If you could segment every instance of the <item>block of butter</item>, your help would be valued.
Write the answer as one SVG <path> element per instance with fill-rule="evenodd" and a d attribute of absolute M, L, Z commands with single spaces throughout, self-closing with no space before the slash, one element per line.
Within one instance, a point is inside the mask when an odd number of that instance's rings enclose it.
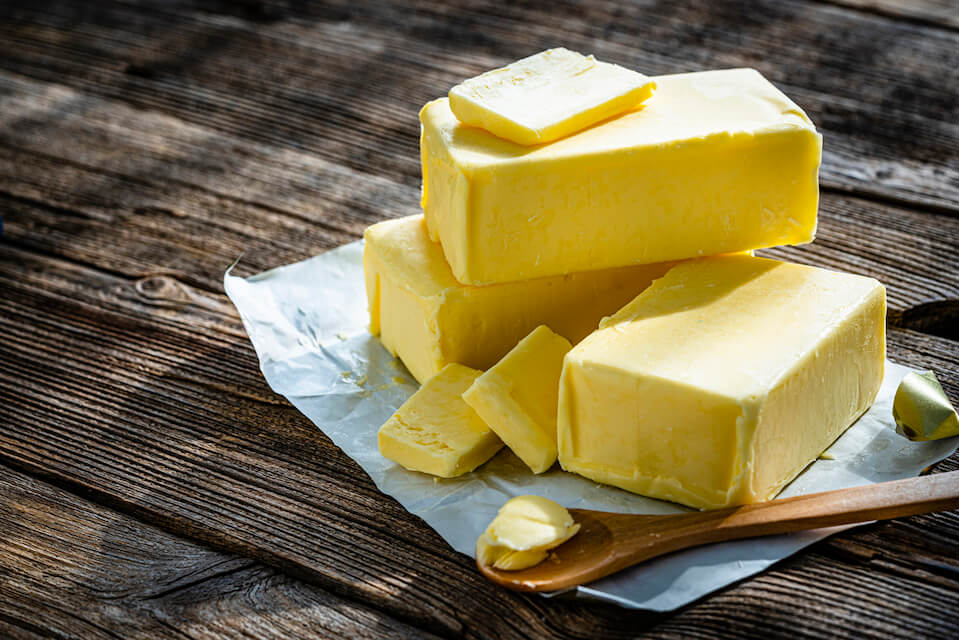
<path fill-rule="evenodd" d="M 558 424 L 559 462 L 567 470 L 638 493 L 702 509 L 770 500 L 824 450 L 872 404 L 883 377 L 885 350 L 885 290 L 875 279 L 738 254 L 681 262 L 566 355 L 560 389 Z"/>
<path fill-rule="evenodd" d="M 472 78 L 452 88 L 449 93 L 450 108 L 460 122 L 481 128 L 499 137 L 523 145 L 532 145 L 546 143 L 569 135 L 636 106 L 652 94 L 656 84 L 647 76 L 614 64 L 605 63 L 563 48 L 550 49 Z"/>
<path fill-rule="evenodd" d="M 378 433 L 378 447 L 381 455 L 410 470 L 419 471 L 446 478 L 458 476 L 471 471 L 491 458 L 504 445 L 500 440 L 462 399 L 462 395 L 482 372 L 457 364 L 450 364 L 420 388 L 381 427 Z"/>
<path fill-rule="evenodd" d="M 538 325 L 545 324 L 574 343 L 592 332 L 604 316 L 612 314 L 667 271 L 671 264 L 658 264 L 597 271 L 484 287 L 464 286 L 454 278 L 439 245 L 429 240 L 422 216 L 413 216 L 375 224 L 365 231 L 364 269 L 371 320 L 370 329 L 391 353 L 399 357 L 418 381 L 423 383 L 451 361 L 480 369 L 489 368 Z"/>
<path fill-rule="evenodd" d="M 572 347 L 568 341 L 542 324 L 522 340 L 496 364 L 477 379 L 463 395 L 464 399 L 516 455 L 535 473 L 543 473 L 555 463 L 557 456 L 556 440 L 558 391 L 564 356 Z"/>
<path fill-rule="evenodd" d="M 816 230 L 821 137 L 801 109 L 753 69 L 735 69 L 655 77 L 657 91 L 639 108 L 558 141 L 534 148 L 518 145 L 457 121 L 446 98 L 428 103 L 421 111 L 422 202 L 431 238 L 439 240 L 457 281 L 477 285 L 642 263 L 650 263 L 812 241 Z"/>

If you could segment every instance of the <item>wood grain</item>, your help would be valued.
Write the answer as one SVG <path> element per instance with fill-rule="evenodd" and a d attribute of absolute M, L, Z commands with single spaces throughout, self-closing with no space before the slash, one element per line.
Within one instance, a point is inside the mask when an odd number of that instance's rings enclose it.
<path fill-rule="evenodd" d="M 372 609 L 347 601 L 245 558 L 207 549 L 0 466 L 0 622 L 0 631 L 5 638 L 30 637 L 135 638 L 309 637 L 394 638 L 427 637 L 423 633 Z"/>
<path fill-rule="evenodd" d="M 954 0 L 823 0 L 828 2 L 871 12 L 898 20 L 906 19 L 934 26 L 950 28 L 959 28 L 959 9 Z"/>
<path fill-rule="evenodd" d="M 0 192 L 15 198 L 7 204 L 7 239 L 136 278 L 166 277 L 213 292 L 220 291 L 222 272 L 243 253 L 242 273 L 254 272 L 303 258 L 358 237 L 364 227 L 383 217 L 418 213 L 418 189 L 360 172 L 343 170 L 308 154 L 250 142 L 155 114 L 139 112 L 119 102 L 86 97 L 70 89 L 0 73 L 0 118 L 17 124 L 1 129 Z M 815 244 L 768 251 L 771 256 L 875 276 L 888 286 L 892 323 L 948 336 L 959 323 L 959 218 L 870 202 L 860 198 L 828 193 L 823 194 L 819 233 Z M 51 124 L 50 113 L 67 113 Z M 54 145 L 57 139 L 70 139 L 72 145 Z M 62 105 L 75 105 L 75 114 Z M 316 224 L 331 219 L 335 224 Z"/>
<path fill-rule="evenodd" d="M 122 278 L 18 250 L 0 250 L 0 330 L 6 338 L 0 345 L 0 425 L 0 460 L 96 496 L 100 502 L 225 550 L 243 554 L 442 634 L 524 636 L 551 633 L 583 638 L 598 630 L 609 636 L 624 636 L 642 619 L 644 626 L 658 620 L 639 614 L 608 616 L 599 608 L 518 598 L 495 590 L 477 577 L 468 560 L 454 553 L 430 530 L 376 490 L 360 470 L 292 408 L 264 403 L 255 397 L 267 393 L 246 340 L 189 328 L 190 304 L 180 307 L 181 319 L 144 318 Z M 924 335 L 922 347 L 892 330 L 889 349 L 894 358 L 934 367 L 954 399 L 959 397 L 959 370 L 951 342 Z M 91 291 L 81 295 L 74 284 L 83 269 Z M 254 389 L 244 397 L 223 392 L 231 385 Z M 933 534 L 944 525 L 934 521 L 923 526 Z M 464 598 L 473 604 L 465 611 L 454 604 Z M 509 609 L 511 620 L 501 620 L 495 612 Z M 819 607 L 829 605 L 829 593 L 822 593 Z M 909 344 L 921 358 L 896 346 Z M 954 513 L 945 521 L 956 528 Z"/>
<path fill-rule="evenodd" d="M 750 3 L 660 2 L 627 5 L 609 0 L 589 3 L 532 3 L 514 7 L 488 1 L 464 2 L 454 8 L 443 3 L 419 2 L 367 5 L 363 3 L 283 4 L 256 3 L 269 17 L 234 10 L 229 17 L 201 10 L 210 3 L 7 3 L 0 24 L 0 55 L 3 69 L 103 96 L 251 140 L 306 151 L 353 170 L 386 176 L 413 187 L 418 183 L 416 110 L 461 79 L 560 42 L 654 74 L 738 66 L 755 66 L 805 107 L 826 136 L 823 182 L 827 187 L 902 200 L 953 212 L 959 207 L 957 104 L 953 92 L 959 81 L 959 33 L 895 21 L 846 8 L 795 1 Z"/>
<path fill-rule="evenodd" d="M 896 21 L 887 13 L 798 1 L 749 3 L 523 3 L 466 2 L 457 7 L 427 0 L 381 4 L 194 0 L 81 3 L 10 0 L 0 4 L 0 208 L 6 228 L 0 246 L 0 462 L 56 485 L 61 498 L 31 508 L 48 524 L 52 513 L 69 513 L 92 528 L 107 517 L 150 531 L 143 546 L 83 548 L 88 557 L 142 559 L 169 533 L 206 544 L 198 558 L 241 556 L 256 564 L 169 595 L 156 610 L 202 620 L 187 635 L 234 635 L 210 608 L 215 599 L 254 636 L 309 634 L 314 606 L 333 608 L 319 634 L 351 635 L 352 629 L 459 637 L 753 637 L 760 635 L 827 637 L 956 637 L 959 581 L 954 548 L 959 516 L 949 512 L 871 526 L 831 539 L 763 574 L 669 616 L 506 594 L 489 586 L 431 530 L 377 490 L 359 468 L 264 383 L 248 341 L 220 286 L 223 270 L 244 250 L 241 275 L 304 258 L 356 238 L 370 222 L 416 212 L 419 182 L 416 109 L 460 79 L 558 42 L 654 73 L 743 65 L 758 67 L 809 111 L 826 136 L 821 227 L 816 244 L 770 251 L 775 256 L 873 275 L 889 285 L 891 358 L 935 370 L 953 401 L 959 400 L 959 346 L 953 341 L 959 285 L 959 178 L 956 88 L 959 83 L 959 33 L 926 20 Z M 90 580 L 33 585 L 49 602 L 59 594 L 66 605 L 90 599 L 95 623 L 113 631 L 132 619 Z M 0 635 L 23 639 L 92 629 L 79 620 L 29 626 L 21 594 L 0 597 L 0 607 L 22 606 L 16 617 L 0 612 Z M 0 591 L 21 559 L 0 562 Z M 65 540 L 51 536 L 43 553 L 58 553 Z M 0 515 L 0 527 L 12 532 L 18 522 Z"/>

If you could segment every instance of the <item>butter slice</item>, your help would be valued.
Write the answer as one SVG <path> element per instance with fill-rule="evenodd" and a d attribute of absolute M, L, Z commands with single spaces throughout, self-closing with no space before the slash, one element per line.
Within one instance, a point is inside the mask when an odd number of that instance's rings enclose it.
<path fill-rule="evenodd" d="M 656 84 L 647 76 L 614 64 L 604 63 L 564 48 L 550 49 L 472 78 L 452 88 L 449 93 L 450 108 L 458 120 L 466 124 L 482 128 L 499 137 L 523 145 L 532 145 L 546 143 L 569 135 L 635 106 L 651 96 Z"/>
<path fill-rule="evenodd" d="M 681 263 L 601 326 L 567 355 L 561 380 L 558 423 L 559 461 L 564 469 L 623 489 L 700 508 L 712 508 L 770 500 L 824 450 L 871 405 L 882 381 L 885 355 L 885 290 L 875 279 L 748 256 L 721 256 Z"/>
<path fill-rule="evenodd" d="M 419 471 L 446 478 L 458 476 L 471 471 L 491 458 L 502 446 L 502 442 L 461 398 L 463 394 L 482 372 L 457 364 L 450 364 L 420 388 L 382 425 L 378 433 L 378 445 L 381 455 L 410 470 Z"/>
<path fill-rule="evenodd" d="M 465 286 L 455 280 L 438 244 L 430 241 L 421 215 L 378 223 L 366 230 L 365 237 L 364 267 L 371 320 L 370 329 L 392 354 L 399 357 L 418 381 L 423 383 L 451 361 L 479 369 L 488 369 L 538 325 L 545 324 L 574 343 L 592 332 L 603 317 L 612 314 L 667 271 L 671 264 L 660 264 L 590 272 L 484 287 Z"/>
<path fill-rule="evenodd" d="M 812 242 L 816 230 L 821 137 L 803 111 L 753 69 L 736 69 L 655 77 L 657 91 L 642 107 L 558 141 L 534 148 L 518 145 L 458 121 L 445 98 L 428 103 L 420 112 L 424 210 L 431 238 L 439 240 L 457 281 L 478 285 L 591 270 Z"/>
<path fill-rule="evenodd" d="M 522 340 L 495 365 L 478 378 L 462 397 L 516 455 L 536 474 L 547 470 L 555 463 L 557 456 L 556 436 L 558 391 L 564 356 L 572 347 L 569 341 L 550 330 L 547 326 L 541 325 Z"/>
<path fill-rule="evenodd" d="M 535 495 L 526 495 L 513 498 L 505 503 L 497 515 L 477 541 L 476 557 L 481 564 L 503 570 L 519 570 L 533 566 L 545 560 L 549 551 L 567 541 L 580 530 L 580 525 L 575 522 L 566 508 L 551 500 Z"/>

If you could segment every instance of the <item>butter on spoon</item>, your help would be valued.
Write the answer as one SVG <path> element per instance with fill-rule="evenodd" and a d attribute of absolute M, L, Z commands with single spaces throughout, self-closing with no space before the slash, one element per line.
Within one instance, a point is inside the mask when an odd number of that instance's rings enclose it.
<path fill-rule="evenodd" d="M 526 495 L 513 498 L 505 503 L 491 523 L 477 541 L 476 557 L 479 564 L 506 571 L 515 571 L 535 566 L 547 558 L 550 550 L 564 543 L 579 531 L 580 525 L 575 523 L 569 511 L 554 501 L 539 496 Z"/>
<path fill-rule="evenodd" d="M 481 553 L 485 532 L 477 546 L 477 567 L 486 578 L 503 587 L 523 591 L 554 591 L 588 583 L 651 558 L 697 545 L 758 536 L 771 535 L 838 525 L 894 518 L 959 508 L 959 471 L 926 476 L 739 506 L 719 510 L 669 515 L 639 515 L 572 509 L 579 534 L 549 553 L 542 551 L 538 563 L 504 570 L 483 563 Z M 549 554 L 551 562 L 540 562 Z M 562 514 L 567 511 L 555 504 Z"/>

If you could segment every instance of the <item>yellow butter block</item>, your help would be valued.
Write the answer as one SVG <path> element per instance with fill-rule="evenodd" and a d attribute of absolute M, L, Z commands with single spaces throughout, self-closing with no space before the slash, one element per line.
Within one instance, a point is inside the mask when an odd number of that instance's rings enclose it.
<path fill-rule="evenodd" d="M 466 124 L 482 128 L 499 137 L 523 145 L 534 145 L 549 142 L 569 135 L 635 106 L 651 96 L 656 84 L 643 74 L 562 48 L 545 51 L 467 80 L 449 91 L 450 108 L 458 120 Z"/>
<path fill-rule="evenodd" d="M 439 241 L 458 281 L 478 285 L 641 263 L 656 262 L 810 242 L 816 230 L 821 137 L 803 111 L 753 69 L 736 69 L 654 77 L 658 89 L 640 108 L 548 145 L 524 147 L 458 122 L 446 98 L 428 103 L 420 112 L 424 210 L 431 237 Z"/>
<path fill-rule="evenodd" d="M 635 492 L 700 508 L 713 508 L 772 499 L 871 405 L 883 379 L 885 351 L 885 290 L 875 279 L 748 256 L 721 256 L 680 263 L 566 355 L 560 388 L 558 424 L 559 461 L 564 469 Z"/>
<path fill-rule="evenodd" d="M 418 381 L 423 383 L 451 361 L 480 369 L 488 369 L 538 325 L 546 324 L 575 344 L 596 328 L 602 317 L 612 314 L 667 271 L 671 264 L 637 266 L 482 287 L 462 286 L 453 276 L 439 245 L 430 241 L 421 215 L 374 224 L 365 232 L 364 269 L 371 320 L 370 329 L 392 354 L 399 357 Z"/>
<path fill-rule="evenodd" d="M 519 570 L 533 566 L 545 560 L 550 550 L 564 543 L 579 531 L 580 525 L 575 523 L 569 511 L 559 504 L 546 498 L 533 495 L 524 495 L 510 499 L 500 509 L 497 515 L 477 541 L 476 554 L 477 560 L 482 564 L 502 570 Z"/>
<path fill-rule="evenodd" d="M 457 364 L 450 364 L 428 381 L 401 406 L 378 431 L 378 445 L 381 455 L 410 470 L 419 471 L 446 478 L 458 476 L 471 471 L 491 458 L 504 444 L 462 399 L 464 393 L 482 372 Z"/>
<path fill-rule="evenodd" d="M 556 435 L 558 390 L 564 355 L 573 347 L 568 341 L 542 324 L 522 340 L 495 365 L 478 378 L 462 397 L 516 455 L 535 473 L 541 473 L 549 469 L 557 459 Z"/>

